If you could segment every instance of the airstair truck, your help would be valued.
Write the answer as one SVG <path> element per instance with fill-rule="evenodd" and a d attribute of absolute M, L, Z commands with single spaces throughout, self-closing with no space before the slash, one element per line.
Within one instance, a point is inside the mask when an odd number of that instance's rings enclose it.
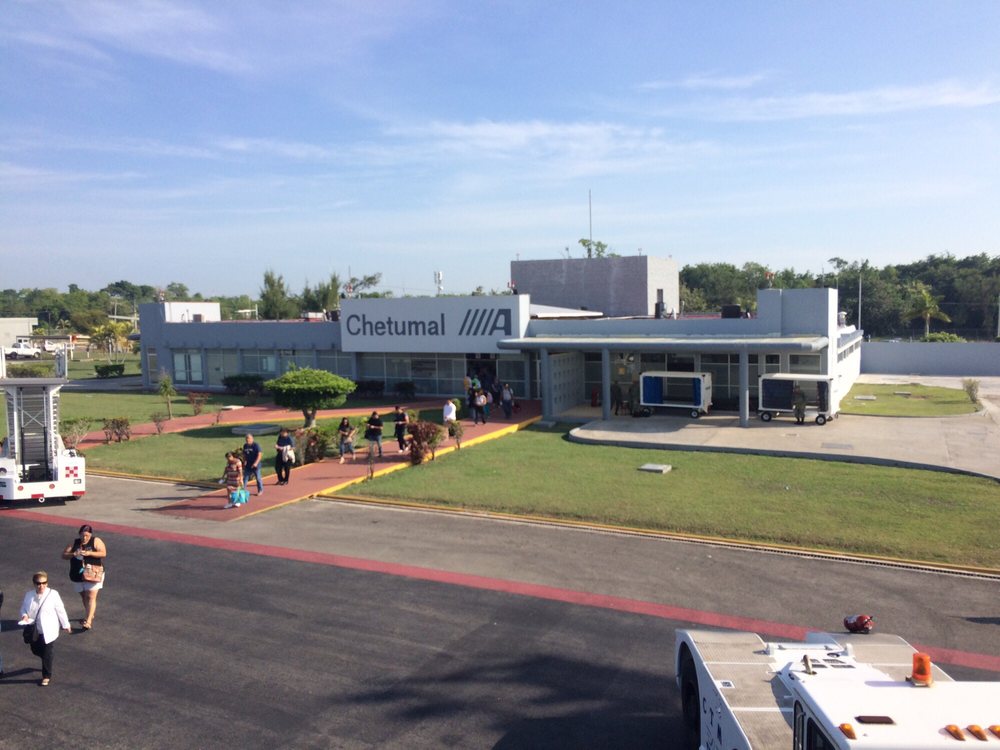
<path fill-rule="evenodd" d="M 765 642 L 756 633 L 691 630 L 678 630 L 675 655 L 684 724 L 700 750 L 916 750 L 978 746 L 1000 748 L 1000 682 L 956 682 L 899 636 L 880 634 L 809 634 L 804 642 Z"/>
<path fill-rule="evenodd" d="M 66 352 L 56 352 L 56 377 L 7 377 L 6 357 L 0 350 L 0 387 L 5 393 L 7 425 L 7 436 L 0 451 L 0 501 L 34 500 L 41 503 L 53 498 L 80 499 L 86 492 L 85 459 L 74 450 L 66 448 L 59 433 L 59 391 L 68 382 Z"/>

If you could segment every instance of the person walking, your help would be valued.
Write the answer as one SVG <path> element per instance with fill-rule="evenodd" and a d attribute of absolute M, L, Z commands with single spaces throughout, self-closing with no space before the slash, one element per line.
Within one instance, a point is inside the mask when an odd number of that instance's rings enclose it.
<path fill-rule="evenodd" d="M 356 456 L 353 442 L 356 430 L 348 417 L 343 417 L 338 427 L 339 447 L 340 458 L 339 463 L 344 464 L 345 454 L 349 451 L 352 462 Z"/>
<path fill-rule="evenodd" d="M 252 434 L 247 433 L 245 439 L 245 443 L 242 449 L 243 457 L 244 485 L 249 489 L 250 478 L 255 476 L 257 487 L 257 496 L 261 495 L 263 491 L 260 462 L 261 462 L 262 454 L 259 444 L 256 443 Z"/>
<path fill-rule="evenodd" d="M 72 631 L 66 610 L 58 591 L 48 588 L 49 577 L 45 570 L 35 572 L 32 579 L 34 587 L 25 594 L 20 611 L 19 625 L 32 629 L 26 632 L 25 637 L 33 654 L 42 660 L 42 673 L 41 686 L 49 686 L 52 675 L 54 652 L 54 645 L 61 629 L 68 633 Z"/>
<path fill-rule="evenodd" d="M 512 419 L 514 396 L 513 391 L 509 383 L 504 383 L 501 390 L 501 396 L 500 400 L 502 409 L 507 420 Z"/>
<path fill-rule="evenodd" d="M 481 389 L 475 391 L 474 402 L 474 424 L 478 424 L 481 418 L 484 425 L 487 423 L 487 413 L 486 408 L 487 404 L 487 400 L 486 396 Z"/>
<path fill-rule="evenodd" d="M 62 551 L 62 559 L 70 561 L 69 577 L 74 584 L 76 592 L 80 594 L 85 616 L 79 622 L 84 630 L 92 629 L 99 591 L 103 588 L 106 576 L 104 561 L 107 556 L 107 548 L 103 541 L 94 535 L 92 526 L 85 524 L 79 528 L 78 537 Z"/>
<path fill-rule="evenodd" d="M 409 417 L 403 406 L 397 405 L 394 412 L 394 435 L 398 444 L 400 454 L 405 453 L 407 448 L 406 438 L 407 436 L 407 426 L 409 423 Z"/>
<path fill-rule="evenodd" d="M 227 464 L 224 471 L 223 481 L 226 486 L 228 495 L 228 502 L 224 507 L 228 509 L 238 504 L 236 493 L 244 488 L 244 474 L 242 464 L 238 454 L 234 452 L 229 452 L 226 454 Z M 243 503 L 249 495 L 243 492 Z"/>
<path fill-rule="evenodd" d="M 289 481 L 291 469 L 295 461 L 294 442 L 287 427 L 281 427 L 275 446 L 276 450 L 275 465 L 278 485 L 287 485 Z"/>
<path fill-rule="evenodd" d="M 371 453 L 373 446 L 377 446 L 379 459 L 383 456 L 382 447 L 383 422 L 376 409 L 368 419 L 365 435 L 366 440 L 369 442 L 369 453 Z"/>

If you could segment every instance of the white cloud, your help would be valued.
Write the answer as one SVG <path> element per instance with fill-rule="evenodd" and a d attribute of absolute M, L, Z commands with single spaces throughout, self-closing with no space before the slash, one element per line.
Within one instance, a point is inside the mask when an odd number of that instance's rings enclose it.
<path fill-rule="evenodd" d="M 644 82 L 635 86 L 639 90 L 648 90 L 652 91 L 669 89 L 708 90 L 749 89 L 766 80 L 767 76 L 762 73 L 754 73 L 741 76 L 720 76 L 708 74 L 694 74 L 678 80 L 657 80 Z"/>
<path fill-rule="evenodd" d="M 899 112 L 947 108 L 977 108 L 1000 103 L 1000 88 L 986 83 L 973 86 L 954 81 L 943 81 L 924 85 L 888 87 L 836 93 L 816 92 L 784 97 L 768 97 L 716 99 L 662 108 L 659 113 L 666 116 L 696 116 L 719 121 L 772 121 L 810 118 L 883 115 Z"/>

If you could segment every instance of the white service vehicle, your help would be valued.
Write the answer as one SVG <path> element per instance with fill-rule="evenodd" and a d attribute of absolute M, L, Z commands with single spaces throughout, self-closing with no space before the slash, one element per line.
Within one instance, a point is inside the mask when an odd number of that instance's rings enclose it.
<path fill-rule="evenodd" d="M 963 741 L 1000 749 L 1000 682 L 956 682 L 898 635 L 809 633 L 805 642 L 765 642 L 756 633 L 691 630 L 677 631 L 676 666 L 685 726 L 703 750 L 916 750 L 963 747 Z"/>
<path fill-rule="evenodd" d="M 12 346 L 7 347 L 3 347 L 3 352 L 5 356 L 11 359 L 22 358 L 40 358 L 41 350 L 37 347 L 33 346 L 30 342 L 20 340 L 15 342 Z"/>
<path fill-rule="evenodd" d="M 85 459 L 74 450 L 67 449 L 59 433 L 59 390 L 68 382 L 66 352 L 56 352 L 56 378 L 7 378 L 5 354 L 0 350 L 0 386 L 6 395 L 7 431 L 0 452 L 0 501 L 34 500 L 40 503 L 53 498 L 80 499 L 86 492 Z"/>

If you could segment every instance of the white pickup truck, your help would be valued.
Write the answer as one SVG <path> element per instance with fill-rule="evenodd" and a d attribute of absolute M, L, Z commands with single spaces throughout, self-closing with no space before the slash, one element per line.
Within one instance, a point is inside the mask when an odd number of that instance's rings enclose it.
<path fill-rule="evenodd" d="M 25 341 L 17 341 L 11 346 L 2 348 L 6 357 L 11 359 L 22 358 L 34 358 L 36 359 L 40 357 L 41 350 Z"/>

